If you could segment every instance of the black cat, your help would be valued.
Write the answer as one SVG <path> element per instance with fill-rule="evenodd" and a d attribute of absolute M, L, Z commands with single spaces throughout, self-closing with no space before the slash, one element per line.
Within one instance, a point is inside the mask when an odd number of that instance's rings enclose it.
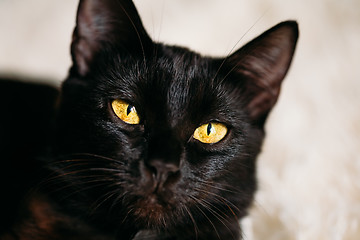
<path fill-rule="evenodd" d="M 25 197 L 17 216 L 7 226 L 13 230 L 3 235 L 3 239 L 220 239 L 240 239 L 241 233 L 238 222 L 246 213 L 256 189 L 255 168 L 257 155 L 260 151 L 264 135 L 264 123 L 279 94 L 281 83 L 290 65 L 298 35 L 297 23 L 290 21 L 278 24 L 226 58 L 205 57 L 186 49 L 153 42 L 145 31 L 134 5 L 130 0 L 81 0 L 71 47 L 73 63 L 68 79 L 64 82 L 57 105 L 54 124 L 47 124 L 49 130 L 42 131 L 50 134 L 48 145 L 41 141 L 42 148 L 39 167 L 32 171 L 36 176 L 26 178 L 42 182 Z"/>

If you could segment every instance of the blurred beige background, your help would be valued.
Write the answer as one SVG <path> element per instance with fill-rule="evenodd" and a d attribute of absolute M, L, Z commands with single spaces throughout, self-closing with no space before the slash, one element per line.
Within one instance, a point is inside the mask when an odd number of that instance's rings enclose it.
<path fill-rule="evenodd" d="M 260 188 L 249 217 L 242 222 L 245 232 L 245 239 L 254 240 L 354 240 L 360 237 L 360 0 L 321 0 L 317 1 L 309 0 L 295 1 L 277 0 L 271 1 L 257 0 L 135 0 L 137 7 L 148 31 L 155 40 L 186 46 L 207 55 L 225 56 L 244 35 L 237 47 L 279 22 L 288 19 L 298 20 L 300 27 L 300 39 L 293 64 L 283 86 L 281 97 L 267 124 L 268 137 L 259 160 L 259 180 Z M 61 80 L 65 78 L 70 64 L 69 46 L 76 13 L 77 0 L 52 1 L 44 0 L 0 0 L 0 75 L 8 75 L 15 74 L 59 86 Z"/>

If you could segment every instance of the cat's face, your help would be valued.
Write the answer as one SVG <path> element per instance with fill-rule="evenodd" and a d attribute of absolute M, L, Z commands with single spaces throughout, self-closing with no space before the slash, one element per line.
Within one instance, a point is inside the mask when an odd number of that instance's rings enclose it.
<path fill-rule="evenodd" d="M 54 162 L 53 168 L 61 177 L 60 185 L 64 185 L 62 195 L 69 192 L 70 206 L 76 205 L 79 212 L 87 212 L 95 222 L 102 222 L 116 227 L 126 223 L 141 228 L 169 229 L 197 222 L 226 221 L 221 219 L 237 219 L 244 215 L 256 189 L 255 172 L 255 159 L 260 150 L 263 134 L 263 125 L 267 115 L 276 101 L 282 80 L 290 64 L 297 37 L 297 28 L 294 22 L 282 23 L 262 35 L 225 59 L 203 57 L 186 49 L 153 43 L 146 33 L 132 3 L 128 1 L 97 1 L 85 0 L 80 3 L 72 50 L 74 64 L 69 78 L 64 82 L 59 115 L 57 149 L 58 160 Z"/>

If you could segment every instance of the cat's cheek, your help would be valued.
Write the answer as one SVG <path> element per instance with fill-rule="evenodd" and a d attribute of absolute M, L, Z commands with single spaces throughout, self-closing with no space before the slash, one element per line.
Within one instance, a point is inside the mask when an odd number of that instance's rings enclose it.
<path fill-rule="evenodd" d="M 227 133 L 227 135 L 222 140 L 216 143 L 211 144 L 203 143 L 197 140 L 192 138 L 189 142 L 187 147 L 186 160 L 189 164 L 191 168 L 196 170 L 200 168 L 210 168 L 210 166 L 219 159 L 223 159 L 221 160 L 225 162 L 229 155 L 232 155 L 232 150 L 234 149 L 234 145 L 237 146 L 237 150 L 241 144 L 237 144 L 239 140 L 234 138 L 234 134 L 232 130 Z"/>

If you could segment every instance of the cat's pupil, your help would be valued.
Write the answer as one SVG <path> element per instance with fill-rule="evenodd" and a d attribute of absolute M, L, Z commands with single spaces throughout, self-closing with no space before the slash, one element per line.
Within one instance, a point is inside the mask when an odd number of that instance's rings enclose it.
<path fill-rule="evenodd" d="M 134 110 L 134 106 L 130 105 L 127 107 L 127 111 L 126 114 L 128 115 Z"/>
<path fill-rule="evenodd" d="M 210 122 L 207 127 L 207 135 L 210 135 L 212 131 L 212 125 Z"/>

